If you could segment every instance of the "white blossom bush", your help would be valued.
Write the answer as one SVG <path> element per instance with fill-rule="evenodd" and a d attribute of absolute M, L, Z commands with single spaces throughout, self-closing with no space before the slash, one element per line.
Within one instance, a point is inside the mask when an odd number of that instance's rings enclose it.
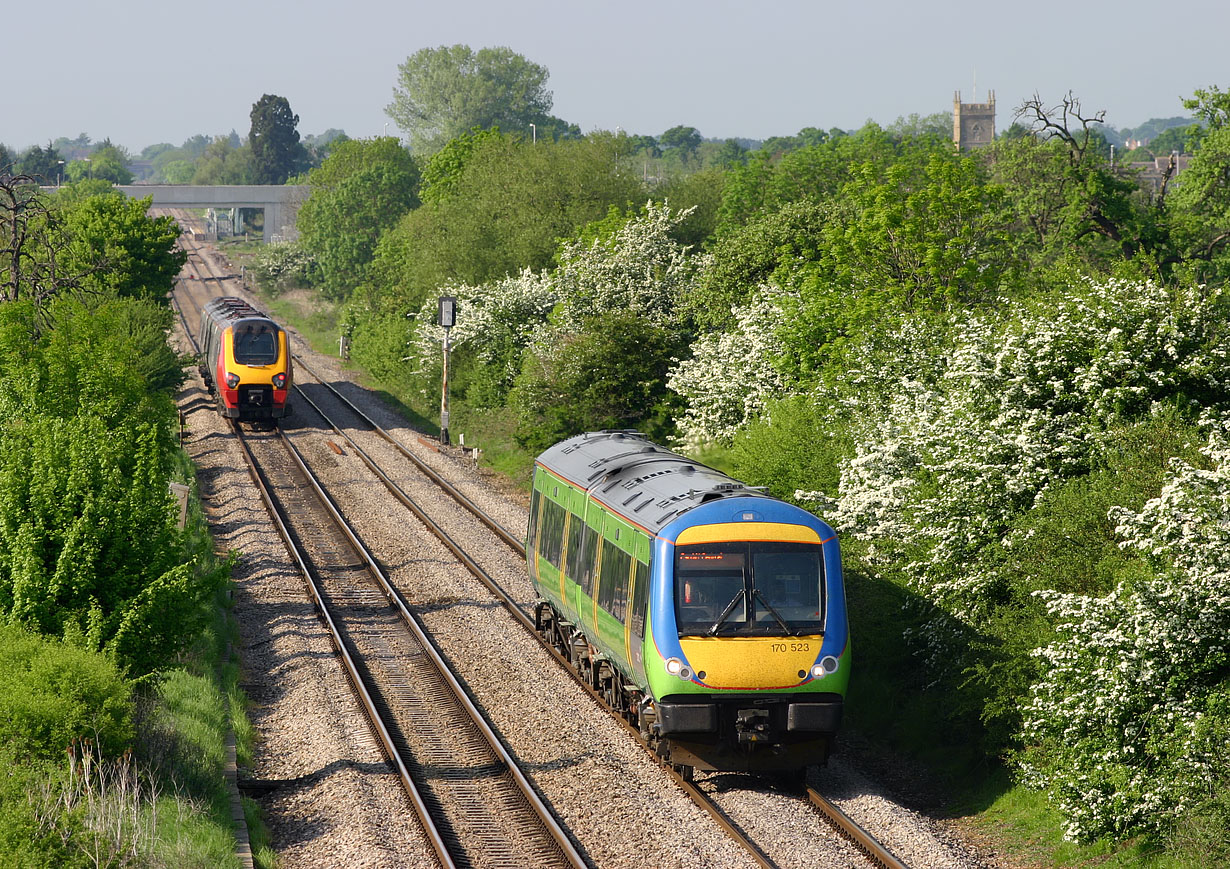
<path fill-rule="evenodd" d="M 956 674 L 975 664 L 971 637 L 992 635 L 1012 581 L 1003 552 L 1063 543 L 1031 538 L 1024 519 L 1054 489 L 1099 467 L 1124 427 L 1177 412 L 1187 419 L 1230 419 L 1230 365 L 1225 348 L 1226 311 L 1220 293 L 1199 287 L 1165 288 L 1150 283 L 1109 280 L 1075 287 L 1047 305 L 1008 304 L 999 316 L 975 316 L 956 329 L 944 363 L 914 379 L 905 375 L 916 347 L 879 356 L 828 391 L 843 405 L 856 444 L 843 463 L 836 497 L 825 499 L 827 518 L 845 535 L 867 542 L 870 563 L 899 574 L 936 614 L 915 633 L 929 668 Z M 1208 784 L 1210 764 L 1225 755 L 1230 695 L 1226 646 L 1230 630 L 1230 463 L 1221 434 L 1207 448 L 1213 471 L 1175 461 L 1162 495 L 1136 514 L 1119 508 L 1112 516 L 1127 548 L 1152 564 L 1147 582 L 1124 574 L 1106 597 L 1040 592 L 1057 638 L 1033 657 L 1043 677 L 1032 687 L 1020 732 L 1028 783 L 1046 790 L 1067 815 L 1069 836 L 1086 838 L 1155 829 L 1185 810 Z M 824 499 L 820 493 L 799 492 L 798 498 Z"/>
<path fill-rule="evenodd" d="M 454 349 L 472 348 L 478 359 L 488 363 L 500 362 L 519 370 L 519 357 L 506 351 L 511 347 L 526 349 L 538 333 L 550 343 L 550 331 L 542 328 L 558 305 L 557 321 L 576 323 L 588 316 L 614 311 L 637 313 L 659 323 L 673 318 L 675 302 L 692 287 L 693 269 L 683 248 L 668 235 L 691 211 L 673 212 L 668 207 L 650 202 L 642 215 L 632 217 L 609 239 L 586 244 L 578 240 L 562 244 L 558 269 L 538 272 L 526 268 L 519 274 L 477 286 L 458 284 L 442 287 L 439 294 L 456 296 L 460 312 L 449 338 Z M 431 297 L 413 316 L 417 325 L 406 356 L 417 372 L 433 366 L 438 359 L 444 330 L 436 324 L 437 298 Z"/>
<path fill-rule="evenodd" d="M 1057 623 L 1061 639 L 1035 652 L 1045 665 L 1043 678 L 1034 686 L 1025 710 L 1024 737 L 1037 748 L 1023 766 L 1027 782 L 1048 792 L 1067 817 L 1067 836 L 1082 839 L 1159 830 L 1208 794 L 1218 769 L 1225 775 L 1230 720 L 1230 462 L 1224 417 L 1204 451 L 1213 468 L 1204 471 L 1176 458 L 1161 494 L 1138 513 L 1120 509 L 1112 512 L 1125 548 L 1135 551 L 1155 567 L 1153 578 L 1133 586 L 1123 583 L 1105 597 L 1039 592 Z"/>
<path fill-rule="evenodd" d="M 695 268 L 671 233 L 691 211 L 672 212 L 668 206 L 650 203 L 644 210 L 593 241 L 565 242 L 558 256 L 559 265 L 550 277 L 560 301 L 545 324 L 538 326 L 526 348 L 521 373 L 508 397 L 508 406 L 518 416 L 517 440 L 524 445 L 549 443 L 593 427 L 639 427 L 652 437 L 670 437 L 674 410 L 666 382 L 670 362 L 687 348 L 680 302 L 694 290 Z"/>
<path fill-rule="evenodd" d="M 978 561 L 984 547 L 1001 545 L 1014 517 L 1027 510 L 1057 481 L 1084 472 L 1103 445 L 1105 432 L 1117 422 L 1147 415 L 1156 402 L 1196 403 L 1230 395 L 1230 360 L 1220 342 L 1224 324 L 1217 294 L 1198 288 L 1172 290 L 1152 284 L 1112 280 L 1078 287 L 1048 307 L 1010 306 L 1004 317 L 975 317 L 958 329 L 945 367 L 939 377 L 903 381 L 886 399 L 873 391 L 874 401 L 862 405 L 850 386 L 838 386 L 857 435 L 856 455 L 844 464 L 835 509 L 827 515 L 841 531 L 864 540 L 909 541 L 912 558 L 906 569 L 916 589 L 949 615 L 977 629 L 1002 578 Z M 877 364 L 900 373 L 901 360 L 890 356 Z M 882 383 L 892 378 L 869 370 L 861 379 Z"/>
<path fill-rule="evenodd" d="M 281 242 L 262 246 L 257 252 L 253 260 L 252 270 L 257 280 L 264 289 L 271 292 L 278 293 L 297 285 L 301 286 L 306 284 L 318 266 L 314 256 L 297 243 Z"/>
<path fill-rule="evenodd" d="M 450 344 L 456 350 L 470 349 L 479 363 L 492 369 L 492 376 L 505 386 L 510 385 L 520 369 L 521 354 L 559 301 L 557 285 L 550 272 L 537 273 L 525 268 L 520 274 L 477 286 L 460 284 L 444 287 L 440 293 L 457 297 L 459 312 L 455 326 L 450 330 Z M 408 360 L 416 373 L 424 373 L 439 364 L 444 329 L 436 324 L 438 299 L 425 300 L 415 317 L 417 325 L 408 349 Z"/>
<path fill-rule="evenodd" d="M 692 449 L 713 442 L 728 443 L 738 430 L 763 411 L 768 400 L 786 395 L 786 379 L 775 365 L 784 348 L 775 328 L 782 318 L 781 290 L 763 285 L 746 305 L 732 308 L 737 327 L 730 331 L 704 334 L 693 344 L 691 357 L 677 362 L 669 375 L 667 386 L 686 400 L 686 409 L 677 422 L 681 445 Z"/>
<path fill-rule="evenodd" d="M 669 205 L 649 202 L 642 213 L 630 218 L 608 238 L 588 243 L 578 240 L 563 243 L 558 257 L 559 267 L 552 276 L 562 303 L 556 319 L 565 327 L 604 313 L 619 312 L 638 315 L 659 326 L 675 322 L 677 304 L 695 285 L 695 266 L 687 254 L 687 247 L 675 241 L 670 234 L 693 210 L 672 211 Z"/>

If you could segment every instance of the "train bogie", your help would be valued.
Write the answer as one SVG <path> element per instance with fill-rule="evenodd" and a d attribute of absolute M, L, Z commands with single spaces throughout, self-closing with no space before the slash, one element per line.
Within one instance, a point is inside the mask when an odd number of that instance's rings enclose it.
<path fill-rule="evenodd" d="M 759 771 L 796 770 L 825 762 L 840 723 L 850 667 L 841 559 L 834 531 L 817 517 L 627 432 L 601 432 L 578 436 L 548 449 L 536 462 L 527 550 L 530 576 L 540 596 L 539 623 L 617 710 L 633 721 L 667 761 L 680 768 Z"/>

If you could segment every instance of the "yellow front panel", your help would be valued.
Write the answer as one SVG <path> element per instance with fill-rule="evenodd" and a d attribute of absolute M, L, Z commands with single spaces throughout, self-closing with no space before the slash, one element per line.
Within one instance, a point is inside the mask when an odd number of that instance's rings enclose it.
<path fill-rule="evenodd" d="M 796 637 L 728 637 L 680 638 L 680 644 L 687 660 L 703 683 L 713 688 L 743 690 L 793 687 L 804 680 L 798 676 L 801 670 L 805 675 L 817 658 L 823 638 L 819 636 Z"/>
<path fill-rule="evenodd" d="M 807 526 L 783 523 L 755 522 L 739 522 L 691 526 L 681 531 L 675 541 L 676 546 L 733 541 L 782 541 L 819 544 L 823 542 L 815 530 Z"/>

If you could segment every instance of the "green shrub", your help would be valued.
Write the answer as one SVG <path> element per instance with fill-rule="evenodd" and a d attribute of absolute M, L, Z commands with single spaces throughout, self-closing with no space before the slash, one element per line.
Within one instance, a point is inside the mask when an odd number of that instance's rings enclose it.
<path fill-rule="evenodd" d="M 639 428 L 653 440 L 662 441 L 672 436 L 673 400 L 664 383 L 672 355 L 678 352 L 677 335 L 637 315 L 624 313 L 585 318 L 578 331 L 553 330 L 549 339 L 527 353 L 523 370 L 509 396 L 509 406 L 518 416 L 517 441 L 535 453 L 560 440 L 587 430 Z"/>
<path fill-rule="evenodd" d="M 851 450 L 850 435 L 829 410 L 808 396 L 792 396 L 770 404 L 765 413 L 741 429 L 735 437 L 731 451 L 735 476 L 755 485 L 766 486 L 771 494 L 789 501 L 798 490 L 835 492 L 839 478 L 838 461 Z"/>
<path fill-rule="evenodd" d="M 407 317 L 394 314 L 356 314 L 347 312 L 345 328 L 350 337 L 350 358 L 358 365 L 364 368 L 375 378 L 392 382 L 404 381 L 408 372 L 406 361 L 407 345 L 413 331 L 413 324 Z"/>
<path fill-rule="evenodd" d="M 0 626 L 0 742 L 24 757 L 59 759 L 73 740 L 89 739 L 106 755 L 118 753 L 130 743 L 133 735 L 131 687 L 114 663 L 105 656 L 62 641 L 41 638 L 15 626 Z"/>

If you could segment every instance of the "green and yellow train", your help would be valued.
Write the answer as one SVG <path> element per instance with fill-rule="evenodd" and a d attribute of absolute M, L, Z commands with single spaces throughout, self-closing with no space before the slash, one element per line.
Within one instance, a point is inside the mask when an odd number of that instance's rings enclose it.
<path fill-rule="evenodd" d="M 692 770 L 794 771 L 825 763 L 840 723 L 850 666 L 844 585 L 838 544 L 834 530 L 811 513 L 750 488 L 721 473 L 652 443 L 634 431 L 581 434 L 547 449 L 536 461 L 526 552 L 530 576 L 539 597 L 537 627 L 672 766 L 688 776 Z"/>

